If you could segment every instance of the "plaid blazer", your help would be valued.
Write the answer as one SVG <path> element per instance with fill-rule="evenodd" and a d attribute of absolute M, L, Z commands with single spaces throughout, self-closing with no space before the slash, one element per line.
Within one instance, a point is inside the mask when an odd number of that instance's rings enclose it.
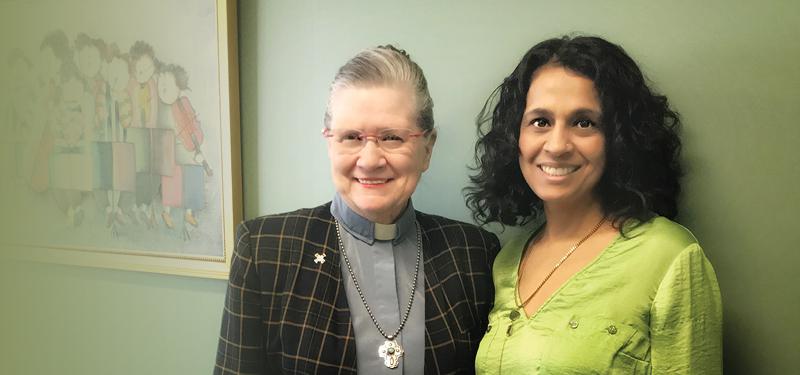
<path fill-rule="evenodd" d="M 334 220 L 328 203 L 320 207 L 262 217 L 238 225 L 236 249 L 233 255 L 214 374 L 354 374 L 356 370 L 355 338 L 342 275 Z M 478 345 L 485 332 L 494 294 L 490 268 L 499 249 L 498 237 L 475 226 L 416 211 L 416 216 L 422 230 L 425 282 L 425 374 L 474 374 L 474 360 Z M 314 263 L 314 253 L 327 253 L 324 264 Z"/>

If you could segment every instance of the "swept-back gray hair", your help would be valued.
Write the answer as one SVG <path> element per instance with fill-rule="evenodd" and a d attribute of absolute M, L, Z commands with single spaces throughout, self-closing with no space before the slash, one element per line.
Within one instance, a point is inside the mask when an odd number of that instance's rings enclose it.
<path fill-rule="evenodd" d="M 330 127 L 331 116 L 330 111 L 330 100 L 337 90 L 350 87 L 378 86 L 406 84 L 413 89 L 416 98 L 417 116 L 417 125 L 423 130 L 432 130 L 434 125 L 433 110 L 433 102 L 428 90 L 426 79 L 422 70 L 417 63 L 412 60 L 407 52 L 390 45 L 385 45 L 364 50 L 348 61 L 339 69 L 331 85 L 324 121 L 326 127 Z"/>

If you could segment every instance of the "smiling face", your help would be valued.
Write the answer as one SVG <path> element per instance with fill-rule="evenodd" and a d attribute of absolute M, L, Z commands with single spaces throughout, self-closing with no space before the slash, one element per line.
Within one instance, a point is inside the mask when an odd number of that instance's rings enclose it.
<path fill-rule="evenodd" d="M 153 59 L 148 55 L 143 55 L 135 61 L 134 68 L 134 76 L 138 83 L 143 84 L 147 82 L 153 75 L 155 70 L 155 65 Z"/>
<path fill-rule="evenodd" d="M 527 95 L 526 106 L 520 127 L 519 148 L 519 163 L 524 178 L 533 191 L 546 204 L 591 204 L 597 200 L 593 192 L 601 177 L 605 166 L 605 155 L 604 136 L 601 130 L 602 108 L 594 85 L 591 80 L 565 68 L 554 65 L 545 65 L 535 72 Z"/>
<path fill-rule="evenodd" d="M 94 78 L 100 73 L 101 63 L 100 51 L 93 45 L 86 45 L 77 53 L 77 62 L 78 68 L 82 76 L 86 79 L 90 79 Z"/>
<path fill-rule="evenodd" d="M 112 96 L 117 100 L 122 100 L 127 94 L 127 87 L 130 79 L 128 65 L 126 61 L 118 57 L 114 57 L 107 67 L 108 75 L 107 80 L 111 90 Z"/>
<path fill-rule="evenodd" d="M 42 78 L 43 82 L 57 81 L 58 76 L 61 65 L 61 61 L 57 57 L 51 47 L 43 47 L 39 53 L 38 64 L 38 71 Z"/>
<path fill-rule="evenodd" d="M 180 94 L 180 90 L 176 82 L 175 75 L 171 72 L 163 72 L 158 75 L 158 93 L 159 97 L 163 103 L 168 104 L 172 104 L 176 101 Z"/>
<path fill-rule="evenodd" d="M 362 150 L 352 153 L 339 152 L 329 137 L 328 149 L 331 162 L 332 178 L 337 191 L 352 210 L 372 221 L 386 224 L 393 223 L 405 208 L 422 174 L 428 167 L 436 135 L 426 137 L 417 137 L 408 141 L 407 147 L 387 152 L 379 147 L 373 138 L 369 138 Z M 349 87 L 333 91 L 329 106 L 331 130 L 344 129 L 357 131 L 368 134 L 376 134 L 385 129 L 407 129 L 422 133 L 417 124 L 417 110 L 413 91 L 405 86 L 382 86 L 378 87 Z"/>

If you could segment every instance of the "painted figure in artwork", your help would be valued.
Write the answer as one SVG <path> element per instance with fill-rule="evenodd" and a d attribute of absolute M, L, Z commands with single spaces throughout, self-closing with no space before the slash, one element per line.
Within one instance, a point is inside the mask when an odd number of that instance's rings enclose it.
<path fill-rule="evenodd" d="M 129 84 L 129 89 L 131 100 L 131 126 L 126 132 L 128 141 L 134 143 L 136 158 L 136 199 L 134 209 L 134 217 L 149 228 L 154 228 L 156 223 L 155 202 L 160 186 L 161 174 L 165 172 L 163 165 L 171 166 L 171 159 L 170 150 L 162 151 L 159 145 L 163 144 L 163 132 L 153 131 L 157 127 L 158 109 L 158 97 L 155 73 L 158 63 L 153 48 L 148 43 L 141 41 L 136 41 L 130 49 L 131 77 Z"/>
<path fill-rule="evenodd" d="M 130 49 L 130 54 L 132 73 L 132 80 L 130 81 L 132 96 L 132 106 L 133 110 L 132 117 L 132 126 L 136 127 L 155 128 L 156 124 L 158 106 L 157 97 L 156 79 L 155 74 L 158 62 L 157 62 L 153 48 L 148 43 L 141 41 L 137 41 Z"/>
<path fill-rule="evenodd" d="M 158 92 L 161 102 L 169 107 L 167 115 L 161 116 L 163 123 L 159 126 L 175 130 L 175 163 L 174 170 L 171 176 L 162 176 L 162 201 L 164 208 L 162 215 L 165 225 L 169 228 L 175 228 L 171 208 L 183 208 L 184 235 L 188 237 L 188 228 L 185 224 L 193 226 L 198 226 L 196 211 L 205 207 L 204 188 L 204 173 L 211 175 L 211 170 L 201 150 L 204 138 L 196 113 L 189 99 L 185 94 L 188 89 L 188 76 L 186 72 L 181 66 L 171 64 L 164 67 L 158 75 Z"/>
<path fill-rule="evenodd" d="M 49 33 L 43 38 L 36 61 L 35 71 L 37 78 L 38 106 L 40 110 L 38 124 L 39 140 L 34 149 L 33 162 L 30 180 L 30 185 L 33 190 L 40 193 L 46 191 L 50 186 L 50 158 L 54 151 L 54 143 L 53 128 L 59 115 L 59 109 L 62 97 L 61 86 L 66 76 L 67 66 L 72 66 L 72 51 L 69 45 L 69 40 L 63 31 L 59 30 Z"/>
<path fill-rule="evenodd" d="M 92 185 L 96 202 L 98 207 L 106 210 L 106 224 L 110 229 L 115 230 L 111 213 L 115 204 L 112 183 L 112 158 L 110 138 L 110 110 L 111 100 L 107 82 L 101 73 L 104 67 L 104 57 L 107 48 L 103 40 L 90 37 L 86 34 L 80 32 L 75 39 L 75 63 L 82 79 L 85 95 L 93 97 L 94 111 L 86 128 L 88 138 L 91 142 L 87 151 L 91 157 Z"/>
<path fill-rule="evenodd" d="M 29 149 L 35 131 L 37 116 L 40 112 L 37 107 L 38 95 L 33 74 L 33 63 L 20 49 L 13 49 L 7 58 L 6 75 L 6 81 L 3 85 L 3 90 L 7 92 L 8 103 L 3 103 L 6 107 L 3 114 L 4 118 L 1 125 L 4 145 L 2 151 L 3 161 L 9 161 L 9 171 L 14 183 L 23 185 L 29 176 L 31 159 Z"/>
<path fill-rule="evenodd" d="M 132 103 L 129 88 L 130 75 L 128 57 L 125 55 L 121 54 L 115 43 L 109 47 L 109 58 L 104 70 L 105 78 L 109 86 L 109 90 L 112 101 L 111 107 L 112 111 L 110 118 L 112 124 L 111 129 L 110 140 L 117 142 L 121 142 L 125 141 L 124 130 L 131 126 L 132 116 Z"/>
<path fill-rule="evenodd" d="M 103 183 L 110 188 L 106 191 L 108 204 L 105 209 L 106 225 L 115 235 L 117 225 L 124 225 L 129 223 L 129 218 L 120 207 L 120 200 L 123 192 L 134 192 L 136 175 L 135 164 L 135 153 L 133 144 L 125 141 L 125 131 L 131 124 L 131 97 L 128 87 L 130 79 L 129 64 L 125 56 L 121 55 L 116 45 L 112 45 L 107 48 L 106 57 L 102 71 L 107 86 L 108 98 L 108 116 L 106 121 L 104 142 L 98 143 L 98 157 L 102 159 L 99 167 L 106 173 L 100 173 L 109 179 Z"/>
<path fill-rule="evenodd" d="M 90 146 L 90 128 L 94 112 L 94 102 L 92 97 L 85 92 L 83 84 L 76 67 L 72 64 L 66 64 L 64 72 L 64 78 L 61 88 L 61 97 L 52 129 L 53 145 L 53 152 L 50 163 L 50 184 L 57 204 L 66 214 L 69 226 L 80 226 L 86 216 L 83 205 L 84 195 L 93 189 L 92 166 L 92 161 L 89 150 Z"/>
<path fill-rule="evenodd" d="M 86 130 L 91 130 L 91 138 L 96 141 L 100 141 L 107 140 L 106 134 L 107 130 L 110 97 L 109 97 L 107 84 L 101 74 L 101 68 L 103 63 L 102 55 L 106 48 L 105 43 L 100 39 L 92 38 L 85 34 L 81 33 L 76 37 L 75 44 L 75 61 L 84 84 L 84 91 L 94 99 L 94 115 L 92 118 L 91 126 Z"/>

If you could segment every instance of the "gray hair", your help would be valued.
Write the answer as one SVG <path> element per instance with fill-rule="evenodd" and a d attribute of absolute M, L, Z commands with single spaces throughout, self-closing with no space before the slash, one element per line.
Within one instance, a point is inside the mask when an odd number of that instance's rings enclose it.
<path fill-rule="evenodd" d="M 417 63 L 413 61 L 405 50 L 399 49 L 391 45 L 385 45 L 364 50 L 348 61 L 339 69 L 330 87 L 330 93 L 324 119 L 325 126 L 329 128 L 331 119 L 330 108 L 330 99 L 337 90 L 350 87 L 384 85 L 407 84 L 411 87 L 415 95 L 418 114 L 417 119 L 417 125 L 423 130 L 432 130 L 434 125 L 433 110 L 433 101 L 429 93 L 426 79 L 422 70 Z"/>

